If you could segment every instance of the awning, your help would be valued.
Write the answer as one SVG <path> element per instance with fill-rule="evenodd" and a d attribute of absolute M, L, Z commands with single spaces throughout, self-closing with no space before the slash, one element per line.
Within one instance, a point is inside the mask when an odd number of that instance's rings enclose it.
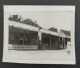
<path fill-rule="evenodd" d="M 41 33 L 50 34 L 56 36 L 58 36 L 58 33 L 56 32 L 50 31 L 46 29 L 42 29 L 38 30 L 40 29 L 37 27 L 36 27 L 29 25 L 17 22 L 11 21 L 9 21 L 9 26 L 12 26 L 18 28 L 22 29 L 20 28 L 27 30 L 36 31 L 36 32 L 40 31 Z"/>

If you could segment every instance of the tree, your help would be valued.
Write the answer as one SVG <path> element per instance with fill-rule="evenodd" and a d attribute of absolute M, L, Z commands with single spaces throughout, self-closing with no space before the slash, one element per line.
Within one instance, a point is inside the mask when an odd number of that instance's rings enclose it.
<path fill-rule="evenodd" d="M 38 25 L 36 20 L 34 21 L 33 21 L 30 19 L 28 19 L 22 20 L 22 17 L 18 15 L 10 15 L 9 20 L 18 22 L 26 24 L 37 27 L 41 27 Z"/>
<path fill-rule="evenodd" d="M 21 22 L 21 16 L 17 15 L 11 15 L 9 18 L 9 20 L 16 21 L 17 22 Z"/>
<path fill-rule="evenodd" d="M 65 30 L 61 29 L 60 31 L 61 31 L 65 34 L 69 36 L 70 36 L 70 31 Z"/>
<path fill-rule="evenodd" d="M 52 27 L 48 29 L 48 30 L 56 32 L 58 32 L 57 28 Z"/>
<path fill-rule="evenodd" d="M 26 19 L 21 22 L 32 26 L 39 27 L 40 27 L 38 24 L 30 19 Z"/>

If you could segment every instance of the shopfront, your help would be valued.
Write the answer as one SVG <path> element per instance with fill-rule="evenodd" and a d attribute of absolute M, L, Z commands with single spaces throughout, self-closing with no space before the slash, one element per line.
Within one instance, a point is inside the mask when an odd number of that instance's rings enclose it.
<path fill-rule="evenodd" d="M 14 47 L 9 49 L 18 49 L 18 46 L 20 48 L 21 46 L 21 49 L 31 49 L 29 48 L 33 49 L 37 49 L 38 45 L 37 47 L 38 43 L 37 40 L 38 42 L 38 32 L 27 30 L 22 29 L 20 28 L 16 28 L 12 26 L 9 26 L 9 45 L 11 46 L 12 45 Z"/>

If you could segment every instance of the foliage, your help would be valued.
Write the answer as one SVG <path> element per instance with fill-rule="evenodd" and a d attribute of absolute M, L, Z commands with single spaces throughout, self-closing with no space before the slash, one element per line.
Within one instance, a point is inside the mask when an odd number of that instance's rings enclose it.
<path fill-rule="evenodd" d="M 13 15 L 9 17 L 9 20 L 16 21 L 17 22 L 21 22 L 21 17 L 20 17 L 17 15 Z"/>
<path fill-rule="evenodd" d="M 61 29 L 60 31 L 61 31 L 65 34 L 69 36 L 70 36 L 70 31 L 65 30 Z"/>
<path fill-rule="evenodd" d="M 52 27 L 48 29 L 48 30 L 56 32 L 58 32 L 57 28 Z"/>
<path fill-rule="evenodd" d="M 30 19 L 26 19 L 21 22 L 32 26 L 39 27 L 39 25 L 35 22 L 34 22 Z"/>
<path fill-rule="evenodd" d="M 35 22 L 30 19 L 21 20 L 21 16 L 17 15 L 13 15 L 9 17 L 9 21 L 10 20 L 22 23 L 26 24 L 37 27 L 41 27 L 37 24 L 37 21 L 35 21 Z"/>

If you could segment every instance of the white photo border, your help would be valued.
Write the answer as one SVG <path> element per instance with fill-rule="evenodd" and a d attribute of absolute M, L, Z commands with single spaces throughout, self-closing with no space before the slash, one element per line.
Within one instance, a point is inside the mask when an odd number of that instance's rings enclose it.
<path fill-rule="evenodd" d="M 45 5 L 46 6 L 42 5 L 41 6 L 39 5 L 40 6 L 36 5 L 5 5 L 3 6 L 4 10 L 4 37 L 3 42 L 4 40 L 3 45 L 3 61 L 2 59 L 3 62 L 18 63 L 23 63 L 27 64 L 25 63 L 36 64 L 73 64 L 71 65 L 76 64 L 75 53 L 75 6 L 61 6 L 57 5 L 59 6 L 55 5 L 51 6 Z M 9 58 L 8 49 L 8 34 L 9 36 L 8 31 L 9 33 L 8 27 L 8 23 L 6 17 L 7 19 L 6 14 L 6 12 L 23 11 L 24 10 L 25 11 L 74 11 L 74 23 L 73 21 L 72 25 L 71 40 L 72 40 L 71 44 L 73 45 L 72 50 L 73 54 L 72 58 L 73 56 L 73 60 L 68 61 L 70 60 L 67 61 L 67 60 L 62 61 L 64 60 L 60 61 L 62 60 L 18 60 L 15 56 L 15 59 L 14 60 L 10 58 L 9 60 L 8 56 Z M 14 55 L 9 55 L 12 56 L 13 59 L 15 55 L 13 54 Z M 26 8 L 28 9 L 25 9 Z"/>

